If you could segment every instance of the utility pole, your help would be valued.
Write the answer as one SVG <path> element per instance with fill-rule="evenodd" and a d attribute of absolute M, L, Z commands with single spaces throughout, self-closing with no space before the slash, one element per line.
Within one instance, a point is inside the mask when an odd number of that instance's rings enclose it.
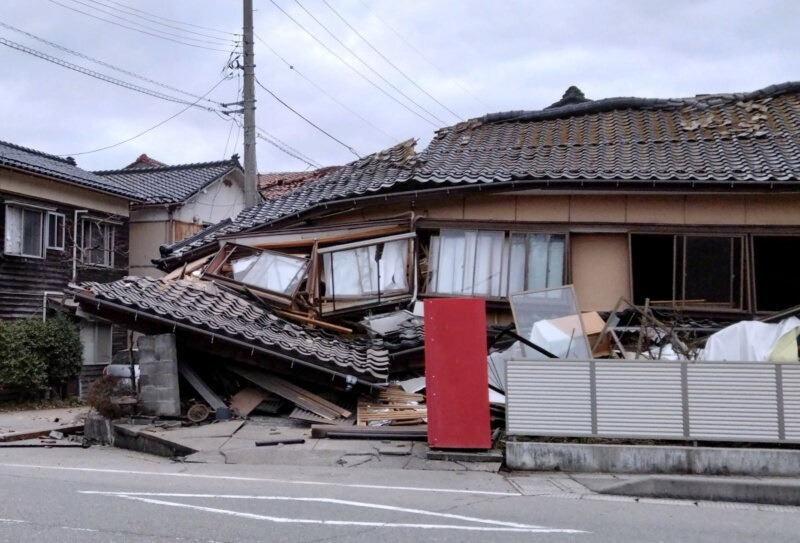
<path fill-rule="evenodd" d="M 260 202 L 257 187 L 256 141 L 255 122 L 255 80 L 253 10 L 253 0 L 243 0 L 243 41 L 244 63 L 243 111 L 244 115 L 244 163 L 245 185 L 245 207 L 250 207 Z"/>

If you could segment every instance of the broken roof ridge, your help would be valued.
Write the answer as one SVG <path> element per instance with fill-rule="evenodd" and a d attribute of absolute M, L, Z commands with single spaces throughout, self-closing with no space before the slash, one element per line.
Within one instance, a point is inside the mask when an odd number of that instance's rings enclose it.
<path fill-rule="evenodd" d="M 660 98 L 616 97 L 578 102 L 572 101 L 558 107 L 559 102 L 541 110 L 521 110 L 493 113 L 469 120 L 456 126 L 520 121 L 521 122 L 533 122 L 600 113 L 617 110 L 636 109 L 650 110 L 655 109 L 669 109 L 689 106 L 701 109 L 736 102 L 758 100 L 787 94 L 800 92 L 800 81 L 791 81 L 779 84 L 774 84 L 752 92 L 732 93 L 698 94 L 693 97 L 679 98 Z"/>

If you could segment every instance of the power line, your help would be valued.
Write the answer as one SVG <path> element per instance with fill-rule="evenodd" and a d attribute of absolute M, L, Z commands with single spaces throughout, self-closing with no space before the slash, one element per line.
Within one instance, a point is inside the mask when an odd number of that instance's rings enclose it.
<path fill-rule="evenodd" d="M 362 0 L 360 0 L 361 5 L 402 41 L 429 65 L 438 71 L 441 75 L 448 76 L 445 72 L 435 64 L 421 51 L 417 48 L 400 33 L 375 13 L 371 11 L 368 5 Z M 491 106 L 476 96 L 456 80 L 453 82 L 476 101 L 488 109 L 492 107 Z"/>
<path fill-rule="evenodd" d="M 261 88 L 267 92 L 276 100 L 310 125 L 331 139 L 344 147 L 357 157 L 360 158 L 362 157 L 350 146 L 346 144 L 315 124 L 298 112 L 277 96 L 277 95 L 267 88 L 256 78 L 256 82 Z"/>
<path fill-rule="evenodd" d="M 57 156 L 77 156 L 89 154 L 113 148 L 131 141 L 138 138 L 147 133 L 159 127 L 180 115 L 189 109 L 202 99 L 202 97 L 195 102 L 187 105 L 175 114 L 142 132 L 134 136 L 120 142 L 101 148 L 83 152 L 62 154 Z M 206 92 L 204 96 L 206 96 L 216 89 L 220 84 L 227 79 L 222 79 L 213 86 L 210 90 Z"/>
<path fill-rule="evenodd" d="M 119 72 L 161 87 L 195 98 L 200 98 L 205 101 L 217 105 L 222 105 L 218 102 L 209 100 L 165 84 L 156 81 L 140 75 L 93 58 L 68 48 L 42 38 L 12 26 L 0 21 L 0 26 L 22 34 L 60 50 Z"/>
<path fill-rule="evenodd" d="M 343 108 L 358 118 L 366 124 L 382 134 L 395 143 L 399 142 L 398 138 L 392 136 L 379 127 L 372 123 L 367 119 L 330 94 L 322 87 L 311 80 L 298 70 L 296 66 L 289 62 L 284 58 L 257 34 L 254 36 L 276 56 L 288 66 L 288 68 L 306 81 L 319 91 Z"/>
<path fill-rule="evenodd" d="M 273 0 L 269 0 L 273 5 L 291 20 L 307 34 L 326 50 L 355 73 L 386 96 L 413 114 L 434 127 L 439 128 L 435 123 L 420 114 L 383 89 L 370 79 L 360 72 L 348 62 L 332 50 L 309 31 Z"/>
<path fill-rule="evenodd" d="M 323 3 L 349 28 L 360 38 L 377 54 L 408 81 L 423 93 L 460 121 L 464 119 L 433 96 L 419 85 L 382 53 L 354 27 L 332 7 L 327 0 L 323 0 Z"/>
<path fill-rule="evenodd" d="M 134 10 L 116 2 L 112 2 L 110 3 L 121 7 L 114 7 L 106 3 L 95 0 L 88 0 L 94 4 L 98 4 L 109 9 L 139 18 L 152 23 L 177 30 L 181 32 L 195 35 L 207 38 L 221 42 L 230 42 L 230 37 L 226 39 L 219 37 L 190 30 L 186 30 L 178 26 L 160 22 L 154 18 L 137 14 L 136 11 L 140 13 L 146 13 L 139 10 Z M 225 33 L 235 37 L 238 35 L 231 33 Z"/>
<path fill-rule="evenodd" d="M 117 22 L 100 17 L 63 4 L 54 0 L 48 0 L 52 3 L 75 12 L 118 26 L 157 38 L 192 47 L 208 50 L 215 51 L 227 52 L 227 50 L 203 46 L 189 43 L 164 36 L 143 30 L 124 25 Z"/>
<path fill-rule="evenodd" d="M 238 37 L 242 35 L 212 28 L 185 22 L 156 15 L 112 0 L 107 0 L 112 4 L 120 6 L 136 12 L 145 14 L 157 19 L 177 23 L 182 25 L 215 32 L 223 34 L 236 36 Z"/>
<path fill-rule="evenodd" d="M 365 61 L 343 42 L 308 10 L 301 4 L 299 0 L 295 0 L 298 6 L 307 14 L 329 35 L 340 45 L 362 64 L 374 74 L 388 85 L 395 91 L 422 111 L 443 125 L 448 124 L 433 113 L 414 100 L 405 93 Z"/>
<path fill-rule="evenodd" d="M 131 90 L 168 101 L 184 104 L 213 112 L 217 110 L 206 106 L 198 105 L 197 101 L 193 102 L 189 102 L 183 99 L 171 96 L 120 80 L 63 60 L 0 37 L 0 44 L 26 53 L 85 75 Z"/>
<path fill-rule="evenodd" d="M 312 159 L 308 157 L 299 151 L 293 148 L 275 136 L 260 129 L 257 132 L 257 137 L 262 140 L 267 142 L 286 154 L 306 164 L 310 167 L 317 169 L 321 167 L 321 165 Z"/>

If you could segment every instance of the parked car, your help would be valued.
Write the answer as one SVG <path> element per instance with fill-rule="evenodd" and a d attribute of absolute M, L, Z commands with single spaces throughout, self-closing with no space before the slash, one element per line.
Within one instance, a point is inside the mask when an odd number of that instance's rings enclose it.
<path fill-rule="evenodd" d="M 138 362 L 138 350 L 125 350 L 117 352 L 112 359 L 112 363 L 106 366 L 103 370 L 102 375 L 118 378 L 121 385 L 131 389 L 131 370 L 130 355 L 133 354 L 133 362 L 135 383 L 138 385 L 140 374 L 140 370 Z"/>

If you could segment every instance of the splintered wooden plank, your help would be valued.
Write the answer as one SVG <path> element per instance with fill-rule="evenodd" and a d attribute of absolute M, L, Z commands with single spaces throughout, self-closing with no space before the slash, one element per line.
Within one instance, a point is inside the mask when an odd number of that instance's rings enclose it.
<path fill-rule="evenodd" d="M 307 421 L 307 422 L 323 424 L 344 425 L 350 425 L 355 424 L 355 420 L 352 418 L 348 418 L 326 419 L 300 407 L 296 407 L 289 415 L 289 418 Z"/>
<path fill-rule="evenodd" d="M 230 402 L 230 408 L 234 410 L 238 415 L 243 417 L 248 415 L 264 401 L 272 397 L 267 392 L 262 389 L 255 387 L 246 387 L 232 396 Z"/>
<path fill-rule="evenodd" d="M 230 367 L 232 371 L 262 388 L 326 419 L 330 420 L 349 417 L 352 413 L 347 410 L 279 377 L 256 370 L 242 367 Z"/>

